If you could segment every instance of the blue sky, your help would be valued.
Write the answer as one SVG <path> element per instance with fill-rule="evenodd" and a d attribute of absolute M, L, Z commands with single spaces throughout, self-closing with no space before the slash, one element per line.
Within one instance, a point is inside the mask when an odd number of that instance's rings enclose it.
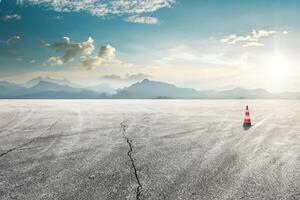
<path fill-rule="evenodd" d="M 9 0 L 2 0 L 0 4 L 0 79 L 21 82 L 36 76 L 50 76 L 54 78 L 67 78 L 75 82 L 86 84 L 95 84 L 99 82 L 106 82 L 120 86 L 147 77 L 197 89 L 223 89 L 235 87 L 243 87 L 250 88 L 261 87 L 272 91 L 297 90 L 300 71 L 298 67 L 299 61 L 297 57 L 299 50 L 299 1 L 259 0 L 246 1 L 230 0 L 157 0 L 136 1 L 122 0 L 87 0 L 79 1 L 57 0 L 21 0 L 17 1 Z"/>

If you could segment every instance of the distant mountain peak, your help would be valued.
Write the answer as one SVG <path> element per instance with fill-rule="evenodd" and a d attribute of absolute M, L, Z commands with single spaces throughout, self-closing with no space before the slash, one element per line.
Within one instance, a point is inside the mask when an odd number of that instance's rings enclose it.
<path fill-rule="evenodd" d="M 147 79 L 145 79 L 140 83 L 149 83 L 150 81 L 150 80 L 146 78 Z"/>

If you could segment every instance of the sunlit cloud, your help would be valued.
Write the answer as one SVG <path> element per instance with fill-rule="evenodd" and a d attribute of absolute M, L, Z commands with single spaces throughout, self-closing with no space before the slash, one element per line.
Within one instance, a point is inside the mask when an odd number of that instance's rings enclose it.
<path fill-rule="evenodd" d="M 82 60 L 82 67 L 87 70 L 91 70 L 94 69 L 99 66 L 103 63 L 121 64 L 122 63 L 118 58 L 117 60 L 116 52 L 116 48 L 115 48 L 110 45 L 104 45 L 106 46 L 102 46 L 98 54 L 98 55 L 92 57 L 84 58 Z"/>
<path fill-rule="evenodd" d="M 126 63 L 124 63 L 118 59 L 116 54 L 117 52 L 116 48 L 110 45 L 103 45 L 95 56 L 94 52 L 95 48 L 94 44 L 94 40 L 91 36 L 85 41 L 77 43 L 70 40 L 70 38 L 65 36 L 61 42 L 56 42 L 50 45 L 53 51 L 57 53 L 62 53 L 62 56 L 51 56 L 44 62 L 44 66 L 53 66 L 62 65 L 73 62 L 76 58 L 80 58 L 80 68 L 87 70 L 92 70 L 104 64 L 122 65 Z M 48 44 L 44 42 L 44 44 Z M 43 46 L 49 46 L 45 45 Z"/>
<path fill-rule="evenodd" d="M 69 37 L 63 37 L 63 41 L 61 42 L 57 42 L 51 45 L 52 49 L 56 52 L 62 52 L 63 56 L 50 57 L 45 63 L 52 66 L 65 64 L 73 61 L 77 56 L 84 55 L 89 55 L 93 52 L 95 48 L 94 46 L 94 42 L 93 38 L 90 37 L 85 41 L 81 43 L 73 43 Z"/>

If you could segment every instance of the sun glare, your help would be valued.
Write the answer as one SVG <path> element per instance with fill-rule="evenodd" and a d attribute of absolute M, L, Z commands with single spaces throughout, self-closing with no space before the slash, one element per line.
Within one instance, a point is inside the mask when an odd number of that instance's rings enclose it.
<path fill-rule="evenodd" d="M 281 81 L 287 78 L 289 71 L 289 60 L 282 54 L 276 53 L 268 58 L 266 64 L 268 74 L 271 79 L 276 82 Z"/>

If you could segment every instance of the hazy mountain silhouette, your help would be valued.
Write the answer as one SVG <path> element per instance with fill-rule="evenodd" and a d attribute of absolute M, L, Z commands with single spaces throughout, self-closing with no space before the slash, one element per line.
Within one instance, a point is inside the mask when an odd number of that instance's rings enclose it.
<path fill-rule="evenodd" d="M 85 87 L 77 85 L 67 80 L 60 80 L 49 78 L 43 78 L 39 77 L 20 85 L 4 81 L 0 81 L 0 98 L 14 99 L 110 99 L 108 98 L 115 99 L 300 99 L 300 93 L 287 92 L 279 93 L 271 93 L 263 89 L 252 89 L 252 90 L 241 88 L 237 88 L 229 90 L 219 91 L 214 90 L 200 91 L 190 88 L 184 88 L 163 82 L 146 79 L 142 81 L 116 91 L 108 85 L 102 85 L 100 84 L 93 87 L 83 88 Z"/>
<path fill-rule="evenodd" d="M 44 79 L 40 80 L 41 79 L 32 79 L 34 80 L 30 82 L 33 83 L 37 80 L 38 80 L 33 86 L 28 88 L 26 87 L 19 86 L 15 84 L 9 84 L 11 85 L 6 84 L 6 90 L 9 88 L 13 89 L 11 91 L 5 91 L 0 90 L 1 98 L 12 98 L 21 99 L 23 98 L 28 99 L 32 98 L 34 99 L 47 98 L 56 99 L 60 99 L 67 98 L 65 99 L 80 98 L 97 98 L 101 97 L 101 94 L 90 90 L 88 90 L 81 88 L 76 88 L 65 85 L 62 81 L 60 85 L 58 82 L 51 81 L 51 82 L 47 81 Z"/>
<path fill-rule="evenodd" d="M 9 96 L 13 94 L 17 93 L 23 89 L 24 89 L 23 87 L 16 84 L 5 81 L 0 81 L 0 96 Z"/>
<path fill-rule="evenodd" d="M 220 91 L 211 91 L 206 93 L 206 98 L 219 99 L 267 99 L 274 98 L 278 95 L 270 93 L 266 90 L 262 89 L 252 89 L 252 90 L 240 88 L 233 88 L 235 89 Z"/>
<path fill-rule="evenodd" d="M 63 85 L 76 88 L 80 87 L 82 86 L 73 83 L 66 79 L 55 79 L 47 77 L 39 77 L 35 78 L 26 82 L 23 84 L 21 85 L 28 88 L 32 87 L 36 85 L 40 82 L 42 81 L 46 82 L 53 83 L 61 85 Z"/>
<path fill-rule="evenodd" d="M 116 89 L 107 84 L 99 84 L 94 86 L 88 87 L 86 89 L 94 91 L 99 93 L 103 93 L 112 94 L 116 92 Z"/>
<path fill-rule="evenodd" d="M 124 88 L 119 90 L 118 91 L 116 95 L 113 96 L 116 98 L 139 98 L 143 99 L 154 98 L 163 97 L 168 98 L 166 97 L 173 98 L 195 98 L 199 97 L 200 93 L 197 90 L 188 88 L 180 88 L 170 84 L 162 82 L 156 81 L 151 81 L 148 79 L 144 79 L 143 81 L 135 83 L 129 87 Z"/>

